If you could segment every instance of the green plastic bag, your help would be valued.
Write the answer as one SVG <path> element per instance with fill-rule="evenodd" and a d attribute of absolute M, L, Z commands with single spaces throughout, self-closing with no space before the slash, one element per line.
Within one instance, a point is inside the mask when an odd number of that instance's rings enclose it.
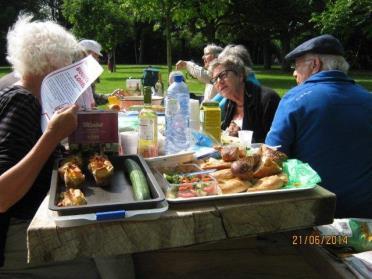
<path fill-rule="evenodd" d="M 352 231 L 352 236 L 348 238 L 348 246 L 352 247 L 355 251 L 359 252 L 368 251 L 372 250 L 372 220 L 350 219 L 349 221 L 349 225 Z"/>
<path fill-rule="evenodd" d="M 351 250 L 357 252 L 372 251 L 372 220 L 370 219 L 346 218 L 344 219 L 334 219 L 333 224 L 318 226 L 314 228 L 322 235 L 330 236 L 334 239 L 336 239 L 336 247 L 343 247 L 347 251 Z M 347 237 L 347 239 L 344 238 Z"/>
<path fill-rule="evenodd" d="M 283 170 L 288 176 L 288 183 L 283 187 L 286 188 L 300 187 L 303 188 L 313 187 L 317 184 L 321 182 L 321 179 L 317 172 L 310 167 L 310 165 L 299 160 L 295 159 L 289 159 L 283 163 Z"/>

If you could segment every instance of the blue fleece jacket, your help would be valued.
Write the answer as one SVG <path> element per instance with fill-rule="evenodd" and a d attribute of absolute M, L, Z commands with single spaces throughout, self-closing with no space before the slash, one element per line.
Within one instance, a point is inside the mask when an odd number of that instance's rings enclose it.
<path fill-rule="evenodd" d="M 372 94 L 360 86 L 340 71 L 322 71 L 312 76 L 302 84 L 293 88 L 282 98 L 265 142 L 269 145 L 282 145 L 281 150 L 293 158 L 297 158 L 310 164 L 318 173 L 322 179 L 321 185 L 337 195 L 336 216 L 347 217 L 372 217 Z M 346 216 L 351 214 L 356 216 Z"/>

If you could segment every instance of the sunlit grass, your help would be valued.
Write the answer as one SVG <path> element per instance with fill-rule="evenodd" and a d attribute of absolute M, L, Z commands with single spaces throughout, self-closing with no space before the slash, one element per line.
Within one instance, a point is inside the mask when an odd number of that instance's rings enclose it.
<path fill-rule="evenodd" d="M 118 88 L 125 89 L 125 81 L 129 78 L 142 78 L 144 69 L 149 65 L 118 65 L 115 73 L 110 73 L 105 65 L 103 65 L 104 71 L 100 77 L 100 81 L 97 85 L 97 92 L 107 94 Z M 296 83 L 291 73 L 282 72 L 276 65 L 272 70 L 264 70 L 262 66 L 255 66 L 254 69 L 258 80 L 265 86 L 270 87 L 277 91 L 282 96 L 292 87 L 296 86 Z M 372 73 L 367 71 L 360 72 L 360 71 L 351 72 L 351 77 L 357 81 L 361 85 L 368 89 L 367 90 L 372 91 Z M 187 75 L 186 80 L 190 91 L 199 95 L 203 94 L 205 85 L 196 79 L 192 78 Z M 165 88 L 168 88 L 168 71 L 166 65 L 152 65 L 160 70 Z M 11 71 L 10 67 L 5 66 L 0 68 L 0 77 L 5 74 Z"/>

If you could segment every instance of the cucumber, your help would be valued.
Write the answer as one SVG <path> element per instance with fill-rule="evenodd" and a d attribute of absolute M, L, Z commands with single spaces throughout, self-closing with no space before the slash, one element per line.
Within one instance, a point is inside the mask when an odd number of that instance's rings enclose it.
<path fill-rule="evenodd" d="M 150 193 L 149 187 L 145 176 L 143 173 L 141 168 L 137 162 L 132 159 L 125 159 L 124 164 L 126 168 L 129 175 L 130 181 L 131 181 L 135 200 L 144 200 L 149 199 L 151 198 Z"/>

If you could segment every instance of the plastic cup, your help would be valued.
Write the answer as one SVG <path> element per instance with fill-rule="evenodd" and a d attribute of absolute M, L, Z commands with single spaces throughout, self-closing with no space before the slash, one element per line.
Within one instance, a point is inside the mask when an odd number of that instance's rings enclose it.
<path fill-rule="evenodd" d="M 129 131 L 125 132 L 121 132 L 120 135 L 120 141 L 122 152 L 125 155 L 137 154 L 138 140 L 138 132 L 134 131 Z"/>
<path fill-rule="evenodd" d="M 120 105 L 120 101 L 119 97 L 115 96 L 110 96 L 109 95 L 108 100 L 109 105 Z"/>
<path fill-rule="evenodd" d="M 250 148 L 251 146 L 252 139 L 253 133 L 253 131 L 249 130 L 241 130 L 239 131 L 238 132 L 238 137 L 240 141 L 241 145 L 242 145 L 246 148 Z"/>

